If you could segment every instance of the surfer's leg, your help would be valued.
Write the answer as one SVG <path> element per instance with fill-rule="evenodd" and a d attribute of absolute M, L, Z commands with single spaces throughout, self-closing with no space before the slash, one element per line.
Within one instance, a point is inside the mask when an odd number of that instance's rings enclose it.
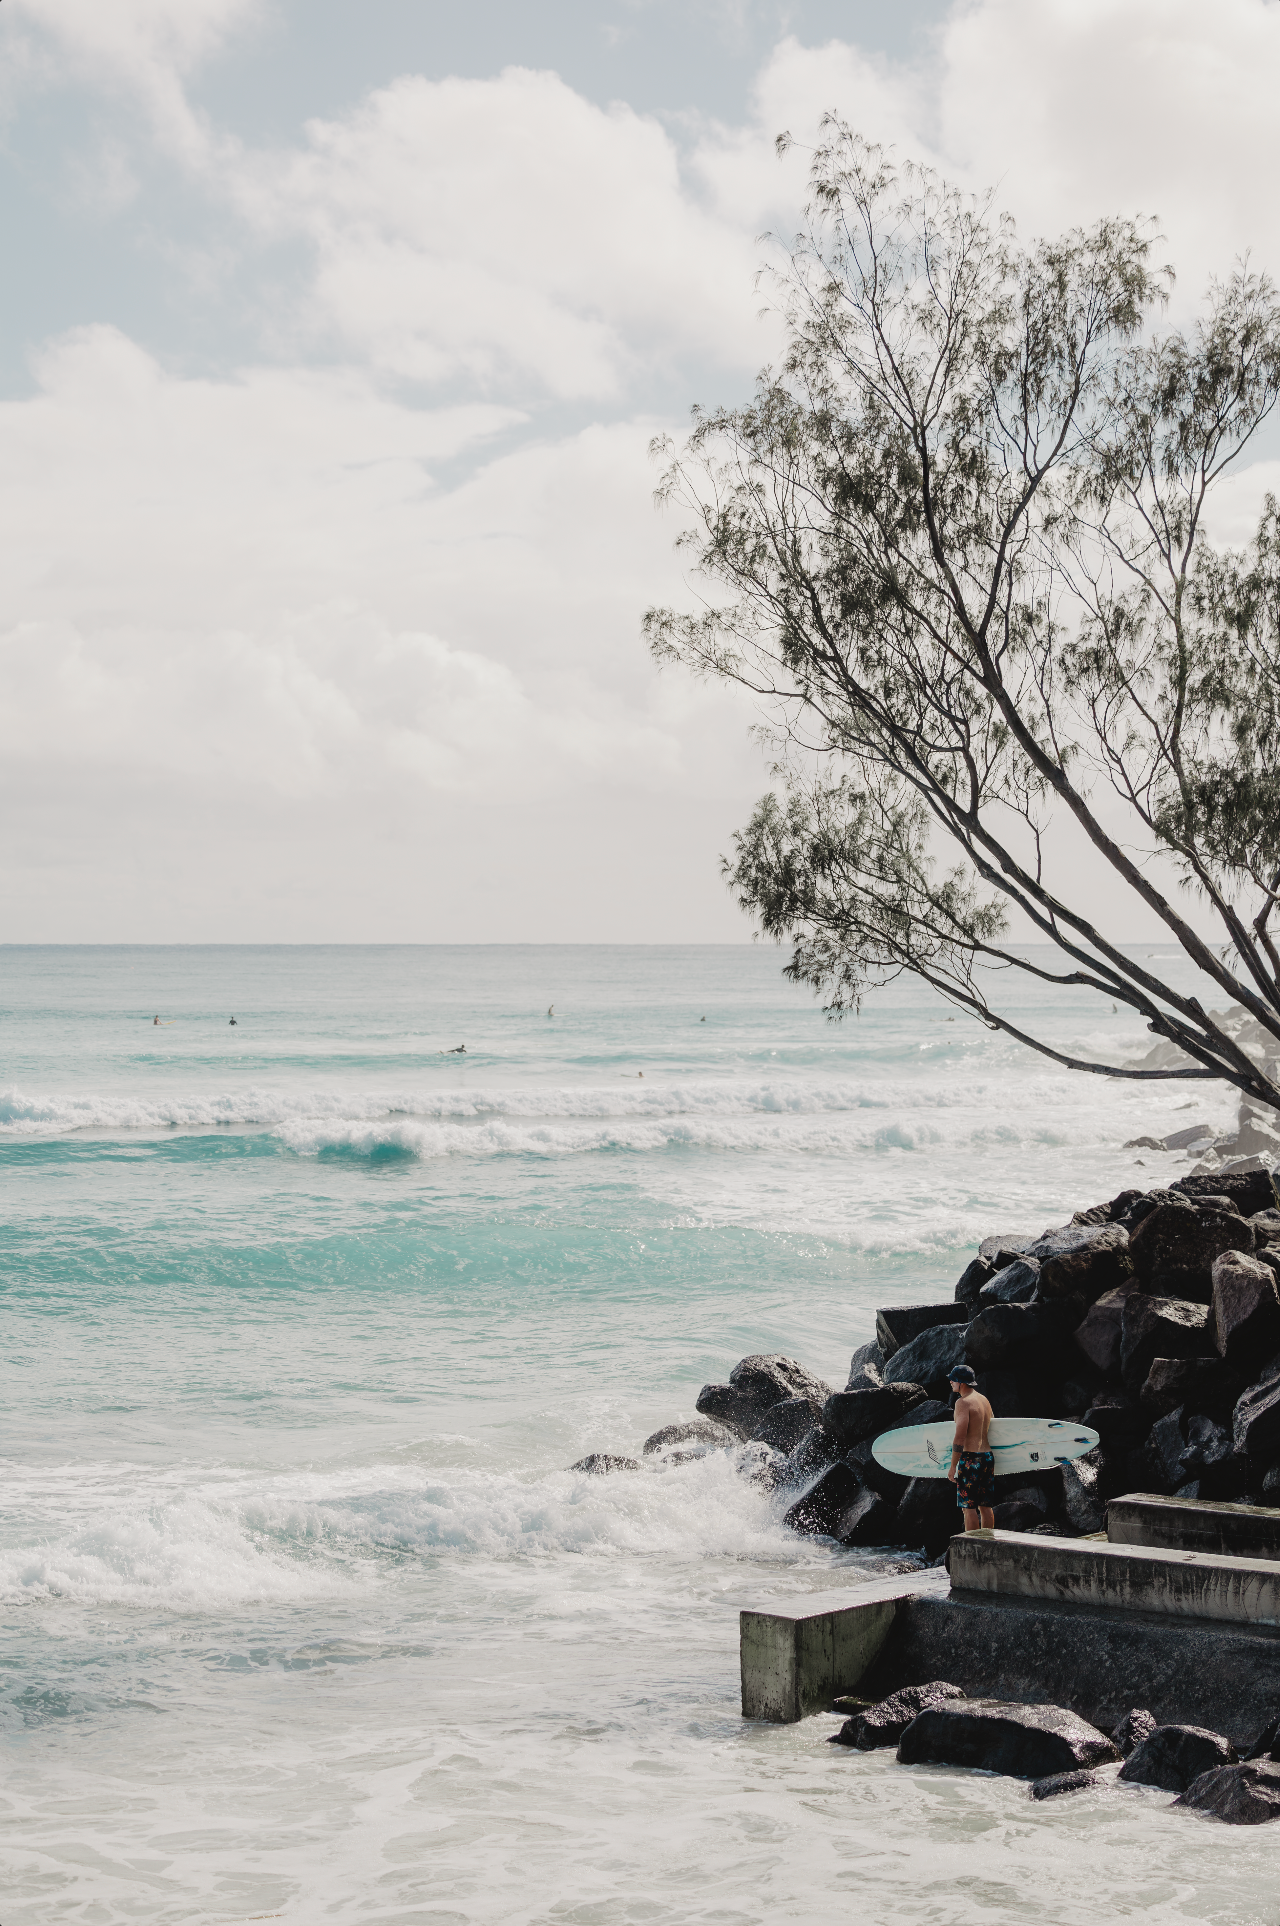
<path fill-rule="evenodd" d="M 980 1528 L 990 1530 L 994 1529 L 994 1510 L 989 1507 L 981 1507 L 978 1515 L 981 1522 Z"/>
<path fill-rule="evenodd" d="M 976 1510 L 966 1508 L 963 1515 L 964 1519 L 964 1525 L 966 1532 L 979 1529 L 980 1512 Z"/>

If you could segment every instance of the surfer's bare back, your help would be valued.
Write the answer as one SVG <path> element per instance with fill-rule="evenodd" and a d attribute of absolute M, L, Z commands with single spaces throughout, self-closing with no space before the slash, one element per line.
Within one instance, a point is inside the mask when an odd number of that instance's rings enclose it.
<path fill-rule="evenodd" d="M 948 1476 L 957 1487 L 957 1503 L 963 1509 L 965 1530 L 994 1529 L 995 1480 L 993 1453 L 989 1445 L 989 1432 L 994 1412 L 987 1398 L 977 1391 L 975 1374 L 970 1366 L 960 1364 L 950 1376 L 951 1389 L 958 1395 L 955 1410 L 956 1427 Z"/>

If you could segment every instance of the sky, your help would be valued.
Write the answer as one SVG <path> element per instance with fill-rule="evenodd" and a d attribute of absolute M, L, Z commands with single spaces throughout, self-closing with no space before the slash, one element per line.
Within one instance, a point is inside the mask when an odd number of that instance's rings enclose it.
<path fill-rule="evenodd" d="M 639 636 L 644 608 L 696 594 L 673 548 L 679 517 L 654 507 L 653 437 L 683 430 L 691 405 L 741 401 L 778 343 L 755 270 L 800 221 L 808 145 L 826 109 L 974 190 L 992 188 L 1028 238 L 1116 212 L 1155 215 L 1179 272 L 1175 319 L 1241 254 L 1280 271 L 1274 189 L 1280 33 L 1278 0 L 897 0 L 573 0 L 361 0 L 0 0 L 0 245 L 7 268 L 0 334 L 0 941 L 746 941 L 751 930 L 719 879 L 719 859 L 769 780 L 746 700 L 653 667 Z M 1225 496 L 1214 533 L 1242 539 L 1263 487 L 1280 487 L 1280 437 L 1270 433 Z M 1111 934 L 1137 940 L 1149 931 L 1117 901 Z M 773 139 L 785 127 L 797 143 L 780 163 Z"/>

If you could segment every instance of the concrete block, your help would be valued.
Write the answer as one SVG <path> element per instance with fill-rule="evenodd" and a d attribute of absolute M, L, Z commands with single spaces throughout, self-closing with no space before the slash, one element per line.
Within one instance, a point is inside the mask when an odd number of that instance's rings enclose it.
<path fill-rule="evenodd" d="M 1231 1556 L 997 1532 L 962 1535 L 951 1539 L 951 1585 L 957 1590 L 1081 1605 L 1105 1612 L 1132 1611 L 1157 1616 L 1219 1621 L 1236 1625 L 1280 1628 L 1280 1563 Z"/>
<path fill-rule="evenodd" d="M 1112 1499 L 1107 1509 L 1107 1541 L 1123 1545 L 1155 1547 L 1280 1562 L 1280 1511 L 1241 1503 L 1209 1502 L 1137 1493 Z"/>
<path fill-rule="evenodd" d="M 790 1723 L 829 1707 L 835 1696 L 853 1689 L 875 1659 L 890 1632 L 904 1600 L 926 1591 L 944 1595 L 948 1587 L 946 1572 L 932 1570 L 871 1581 L 863 1585 L 801 1598 L 792 1603 L 743 1610 L 740 1615 L 740 1661 L 743 1717 Z"/>

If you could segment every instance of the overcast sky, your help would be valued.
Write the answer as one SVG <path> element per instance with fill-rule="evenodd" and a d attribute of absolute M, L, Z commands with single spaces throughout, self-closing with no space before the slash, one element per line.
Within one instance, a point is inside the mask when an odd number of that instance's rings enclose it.
<path fill-rule="evenodd" d="M 753 284 L 763 230 L 792 231 L 804 194 L 805 145 L 826 108 L 972 187 L 994 186 L 1027 237 L 1120 210 L 1159 216 L 1185 312 L 1239 251 L 1280 269 L 1275 192 L 1280 16 L 1275 0 L 896 0 L 594 0 L 3 0 L 0 15 L 4 284 L 0 346 L 0 940 L 737 941 L 749 933 L 718 879 L 718 858 L 767 781 L 744 704 L 652 668 L 638 636 L 645 605 L 686 594 L 671 545 L 679 524 L 653 510 L 649 438 L 682 427 L 690 404 L 744 399 L 771 343 Z M 1262 485 L 1280 485 L 1271 437 L 1222 510 L 1221 533 L 1242 536 Z M 785 127 L 799 145 L 780 165 L 772 140 Z"/>

